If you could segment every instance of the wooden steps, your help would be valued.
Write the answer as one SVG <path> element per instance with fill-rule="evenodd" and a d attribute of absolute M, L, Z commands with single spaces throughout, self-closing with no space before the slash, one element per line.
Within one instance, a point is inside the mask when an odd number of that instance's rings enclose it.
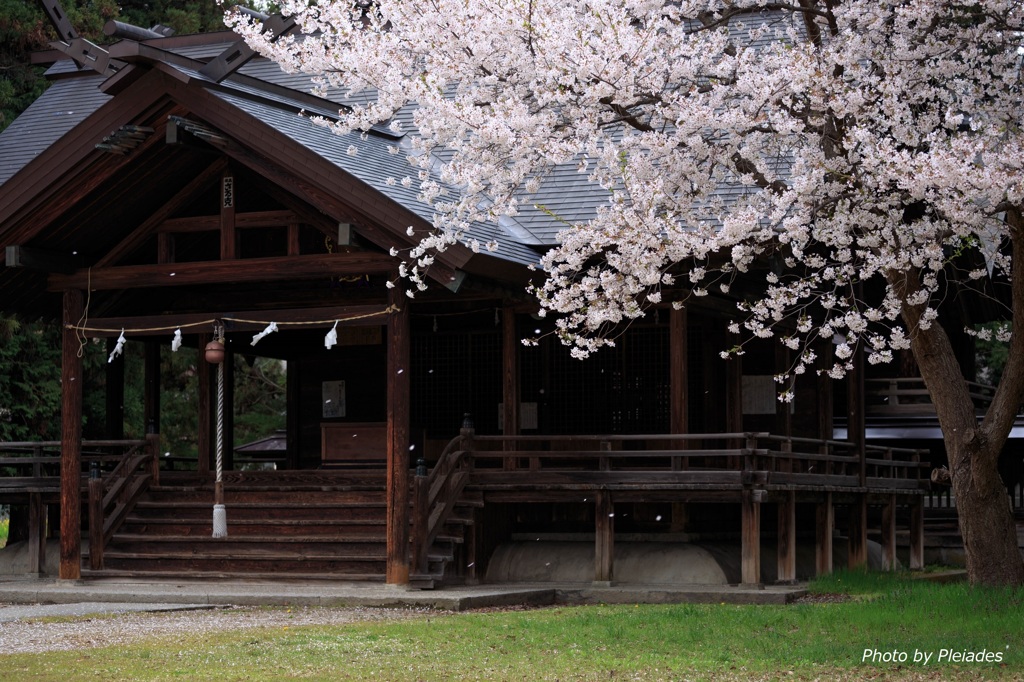
<path fill-rule="evenodd" d="M 103 571 L 85 571 L 90 577 L 217 578 L 322 579 L 383 582 L 386 570 L 386 508 L 383 472 L 351 472 L 322 481 L 270 481 L 230 483 L 224 487 L 228 537 L 212 538 L 213 487 L 208 482 L 182 483 L 150 487 L 106 546 Z M 429 588 L 443 580 L 463 541 L 465 529 L 473 524 L 472 505 L 483 502 L 467 500 L 467 508 L 458 510 L 435 541 L 429 553 L 427 573 L 412 576 L 413 586 Z"/>

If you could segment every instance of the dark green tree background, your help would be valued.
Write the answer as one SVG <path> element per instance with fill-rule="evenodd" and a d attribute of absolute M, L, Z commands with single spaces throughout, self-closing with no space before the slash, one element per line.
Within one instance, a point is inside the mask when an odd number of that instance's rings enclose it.
<path fill-rule="evenodd" d="M 61 351 L 58 325 L 54 322 L 0 316 L 0 441 L 60 439 L 60 375 Z M 0 131 L 7 126 L 45 90 L 44 68 L 30 65 L 32 51 L 48 49 L 48 43 L 56 37 L 41 7 L 33 0 L 0 0 Z M 223 8 L 214 0 L 62 0 L 62 6 L 79 34 L 97 43 L 109 42 L 102 29 L 111 18 L 147 28 L 161 23 L 182 34 L 223 30 Z M 240 444 L 272 433 L 284 425 L 284 367 L 277 361 L 261 358 L 246 362 L 239 356 L 236 360 L 236 443 Z M 196 350 L 183 348 L 178 353 L 161 352 L 161 429 L 164 449 L 181 456 L 195 456 L 197 412 Z M 102 341 L 87 341 L 82 348 L 86 379 L 83 410 L 85 438 L 104 438 L 107 349 Z M 142 414 L 143 356 L 142 344 L 129 342 L 118 362 L 125 362 L 124 437 L 139 438 L 146 432 Z"/>
<path fill-rule="evenodd" d="M 56 37 L 41 7 L 33 0 L 0 0 L 0 131 L 7 126 L 46 89 L 43 67 L 31 66 L 31 52 L 48 49 L 48 43 Z M 103 34 L 103 27 L 111 18 L 147 28 L 159 24 L 171 27 L 179 34 L 224 30 L 222 7 L 214 0 L 124 0 L 119 3 L 114 0 L 62 0 L 62 6 L 79 34 L 99 44 L 111 41 Z"/>

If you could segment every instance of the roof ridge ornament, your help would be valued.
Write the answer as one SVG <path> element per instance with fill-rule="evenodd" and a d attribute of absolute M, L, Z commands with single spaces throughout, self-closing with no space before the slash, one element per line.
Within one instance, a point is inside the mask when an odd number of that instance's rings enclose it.
<path fill-rule="evenodd" d="M 200 73 L 218 84 L 258 54 L 240 38 L 220 54 L 209 62 L 201 69 Z M 295 29 L 297 24 L 293 17 L 285 17 L 280 14 L 268 15 L 243 6 L 236 6 L 234 10 L 260 21 L 263 25 L 263 32 L 271 31 L 275 40 Z"/>
<path fill-rule="evenodd" d="M 64 11 L 59 0 L 38 0 L 60 38 L 49 43 L 51 47 L 69 56 L 81 68 L 87 67 L 106 76 L 112 76 L 125 66 L 124 62 L 110 58 L 108 51 L 79 36 Z"/>

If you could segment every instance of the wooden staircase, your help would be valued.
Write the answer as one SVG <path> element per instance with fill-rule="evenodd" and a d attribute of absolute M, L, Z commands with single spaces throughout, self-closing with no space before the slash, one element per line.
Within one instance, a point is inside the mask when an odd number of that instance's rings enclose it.
<path fill-rule="evenodd" d="M 91 577 L 118 577 L 312 579 L 384 582 L 386 566 L 386 509 L 383 471 L 348 471 L 335 475 L 323 472 L 268 473 L 261 477 L 250 472 L 225 475 L 225 497 L 228 537 L 212 538 L 213 484 L 208 481 L 171 480 L 166 476 L 143 495 L 105 547 L 103 570 L 83 572 Z M 469 501 L 458 508 L 430 548 L 426 573 L 411 575 L 413 585 L 427 589 L 451 577 L 449 567 L 459 554 L 467 529 L 473 525 L 473 503 Z"/>

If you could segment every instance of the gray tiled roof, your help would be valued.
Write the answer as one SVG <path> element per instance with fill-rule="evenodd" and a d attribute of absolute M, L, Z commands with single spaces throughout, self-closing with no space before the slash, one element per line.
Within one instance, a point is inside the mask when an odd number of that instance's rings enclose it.
<path fill-rule="evenodd" d="M 219 97 L 288 137 L 417 215 L 430 224 L 433 220 L 433 209 L 418 199 L 417 180 L 408 188 L 402 186 L 401 179 L 416 174 L 403 153 L 391 154 L 387 147 L 397 145 L 396 141 L 372 135 L 362 136 L 355 133 L 340 136 L 283 107 L 255 101 L 229 91 L 217 92 Z M 526 264 L 537 262 L 538 253 L 514 238 L 512 234 L 497 225 L 481 223 L 473 226 L 473 235 L 482 242 L 494 239 L 501 246 L 495 255 L 504 259 Z M 349 154 L 349 147 L 355 147 L 357 154 Z M 395 184 L 388 184 L 388 178 L 394 178 Z"/>
<path fill-rule="evenodd" d="M 97 75 L 59 80 L 54 83 L 24 112 L 0 134 L 0 186 L 17 172 L 111 98 L 98 90 L 98 86 L 105 78 Z"/>

